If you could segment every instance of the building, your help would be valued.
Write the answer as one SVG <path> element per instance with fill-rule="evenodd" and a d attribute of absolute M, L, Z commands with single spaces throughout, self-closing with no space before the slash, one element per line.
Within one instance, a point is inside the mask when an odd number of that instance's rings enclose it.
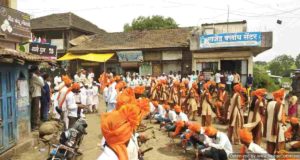
<path fill-rule="evenodd" d="M 190 41 L 190 49 L 192 53 L 192 66 L 193 70 L 197 70 L 206 72 L 208 74 L 214 73 L 218 70 L 225 71 L 237 72 L 241 75 L 241 79 L 244 85 L 246 83 L 246 79 L 248 74 L 253 74 L 253 58 L 259 54 L 271 48 L 272 48 L 272 32 L 247 32 L 247 21 L 239 21 L 237 22 L 214 23 L 212 24 L 202 24 L 201 27 L 193 31 Z"/>
<path fill-rule="evenodd" d="M 0 92 L 0 159 L 9 159 L 17 151 L 15 150 L 22 151 L 23 149 L 19 147 L 31 147 L 32 142 L 30 132 L 31 132 L 30 119 L 29 87 L 28 83 L 29 79 L 28 69 L 28 65 L 33 64 L 37 64 L 45 60 L 43 57 L 36 55 L 17 51 L 18 44 L 29 40 L 31 36 L 30 29 L 30 16 L 27 14 L 14 9 L 17 1 L 13 1 L 1 1 L 0 9 L 2 13 L 7 13 L 0 15 Z"/>
<path fill-rule="evenodd" d="M 76 15 L 73 13 L 69 12 L 67 13 L 63 13 L 53 14 L 37 18 L 31 19 L 31 31 L 36 38 L 44 38 L 49 43 L 53 45 L 57 46 L 58 57 L 62 57 L 71 46 L 69 41 L 82 35 L 86 35 L 101 34 L 106 32 L 92 23 Z"/>
<path fill-rule="evenodd" d="M 105 67 L 107 71 L 119 74 L 123 74 L 126 72 L 135 72 L 144 75 L 150 74 L 155 76 L 172 71 L 182 71 L 186 74 L 191 71 L 191 53 L 189 50 L 189 44 L 188 39 L 191 29 L 189 28 L 180 28 L 176 29 L 171 29 L 155 30 L 141 31 L 123 32 L 99 34 L 89 37 L 80 37 L 84 40 L 79 44 L 69 49 L 68 51 L 74 54 L 97 53 L 115 53 L 115 55 L 107 62 Z M 101 73 L 104 69 L 104 65 L 96 63 L 94 68 L 100 68 L 99 73 Z M 82 61 L 80 66 L 83 66 L 82 63 L 87 63 Z M 78 43 L 79 39 L 74 41 Z"/>

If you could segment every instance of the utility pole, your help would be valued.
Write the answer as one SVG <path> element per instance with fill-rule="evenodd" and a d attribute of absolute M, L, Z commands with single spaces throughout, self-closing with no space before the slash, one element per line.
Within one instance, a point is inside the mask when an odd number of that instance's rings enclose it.
<path fill-rule="evenodd" d="M 229 23 L 228 25 L 229 21 L 229 5 L 227 5 L 228 12 L 227 13 L 227 34 L 228 32 L 228 27 Z"/>

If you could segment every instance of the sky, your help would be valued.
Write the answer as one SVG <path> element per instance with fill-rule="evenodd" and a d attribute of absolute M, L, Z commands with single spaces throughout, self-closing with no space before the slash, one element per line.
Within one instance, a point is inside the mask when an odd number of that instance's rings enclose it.
<path fill-rule="evenodd" d="M 54 13 L 72 12 L 85 19 L 95 24 L 108 32 L 121 32 L 125 23 L 129 23 L 135 18 L 142 16 L 161 15 L 167 17 L 171 17 L 178 23 L 180 27 L 194 26 L 198 26 L 204 23 L 226 22 L 227 18 L 231 21 L 247 20 L 247 31 L 273 31 L 273 48 L 260 54 L 253 59 L 256 61 L 268 61 L 277 56 L 283 54 L 287 54 L 296 57 L 300 52 L 300 42 L 298 38 L 300 37 L 300 0 L 17 0 L 17 8 L 22 11 L 28 13 L 34 18 Z M 282 20 L 282 25 L 276 24 L 277 20 Z"/>

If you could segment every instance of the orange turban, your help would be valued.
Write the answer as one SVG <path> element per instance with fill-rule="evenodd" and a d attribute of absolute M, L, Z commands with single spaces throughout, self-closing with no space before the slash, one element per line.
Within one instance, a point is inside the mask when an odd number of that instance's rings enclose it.
<path fill-rule="evenodd" d="M 121 106 L 127 104 L 127 103 L 131 103 L 132 101 L 132 97 L 129 96 L 125 94 L 121 93 L 122 94 L 118 95 L 116 101 L 117 101 L 116 106 L 116 110 L 120 109 Z"/>
<path fill-rule="evenodd" d="M 253 94 L 257 97 L 258 97 L 259 100 L 262 100 L 262 98 L 267 92 L 267 90 L 263 88 L 259 89 L 258 89 L 253 92 Z"/>
<path fill-rule="evenodd" d="M 175 123 L 176 128 L 175 129 L 175 133 L 174 131 L 173 136 L 175 136 L 179 134 L 181 130 L 184 126 L 184 121 L 180 121 L 182 120 L 178 121 Z"/>
<path fill-rule="evenodd" d="M 205 90 L 208 90 L 211 85 L 211 81 L 209 81 L 205 83 L 204 86 L 203 86 Z"/>
<path fill-rule="evenodd" d="M 215 136 L 217 132 L 217 129 L 213 128 L 215 127 L 210 126 L 205 129 L 205 134 L 210 137 L 213 136 Z"/>
<path fill-rule="evenodd" d="M 241 88 L 240 92 L 247 93 L 247 89 L 245 87 L 241 87 Z"/>
<path fill-rule="evenodd" d="M 186 85 L 188 85 L 189 84 L 189 80 L 186 79 L 182 82 Z"/>
<path fill-rule="evenodd" d="M 78 83 L 74 83 L 72 86 L 72 90 L 73 89 L 79 90 L 80 89 L 80 85 Z"/>
<path fill-rule="evenodd" d="M 149 100 L 146 98 L 142 98 L 137 100 L 137 106 L 141 109 L 141 113 L 143 117 L 144 116 L 150 112 Z"/>
<path fill-rule="evenodd" d="M 158 105 L 158 101 L 152 101 L 152 103 L 156 108 Z"/>
<path fill-rule="evenodd" d="M 198 86 L 196 82 L 193 82 L 192 84 L 192 88 L 197 89 L 198 89 Z"/>
<path fill-rule="evenodd" d="M 114 80 L 117 81 L 121 80 L 121 77 L 117 75 L 118 76 L 115 76 Z"/>
<path fill-rule="evenodd" d="M 113 111 L 109 113 L 102 114 L 101 117 L 101 129 L 102 133 L 105 138 L 106 142 L 117 155 L 119 160 L 128 160 L 128 156 L 126 144 L 130 139 L 133 133 L 134 128 L 137 124 L 138 120 L 139 121 L 137 113 L 133 112 L 129 112 L 126 108 L 121 111 Z"/>
<path fill-rule="evenodd" d="M 293 124 L 298 124 L 299 123 L 297 118 L 295 117 L 291 117 L 290 119 L 290 123 Z"/>
<path fill-rule="evenodd" d="M 184 83 L 180 83 L 180 87 L 183 88 L 185 87 L 185 84 Z"/>
<path fill-rule="evenodd" d="M 121 92 L 129 96 L 134 97 L 135 97 L 134 90 L 130 87 L 129 87 L 125 89 Z"/>
<path fill-rule="evenodd" d="M 241 140 L 245 142 L 250 144 L 253 140 L 252 132 L 251 134 L 247 129 L 243 128 L 245 129 L 241 129 L 240 128 L 239 133 Z"/>
<path fill-rule="evenodd" d="M 120 82 L 117 83 L 115 88 L 119 90 L 123 88 L 124 86 L 124 84 Z"/>
<path fill-rule="evenodd" d="M 163 105 L 163 106 L 165 110 L 170 110 L 170 106 L 166 104 Z"/>
<path fill-rule="evenodd" d="M 182 112 L 181 107 L 177 105 L 175 106 L 174 107 L 175 112 Z"/>
<path fill-rule="evenodd" d="M 242 88 L 243 87 L 239 84 L 236 84 L 234 87 L 234 91 L 236 92 L 240 92 Z"/>
<path fill-rule="evenodd" d="M 211 85 L 214 86 L 216 86 L 216 82 L 215 81 L 211 81 Z"/>
<path fill-rule="evenodd" d="M 175 86 L 179 86 L 180 84 L 180 82 L 176 80 L 173 82 L 174 87 Z"/>
<path fill-rule="evenodd" d="M 134 89 L 134 93 L 137 94 L 144 94 L 145 90 L 145 86 L 136 86 Z"/>
<path fill-rule="evenodd" d="M 69 85 L 73 82 L 72 81 L 68 76 L 62 76 L 62 80 L 64 81 L 65 85 Z"/>
<path fill-rule="evenodd" d="M 284 97 L 285 90 L 283 88 L 281 89 L 280 89 L 272 93 L 273 95 L 274 100 L 278 101 L 276 102 L 281 102 L 283 97 Z"/>
<path fill-rule="evenodd" d="M 218 87 L 221 88 L 225 88 L 225 84 L 219 83 Z"/>
<path fill-rule="evenodd" d="M 201 127 L 200 124 L 196 123 L 192 123 L 189 127 L 189 130 L 196 133 L 200 132 Z"/>
<path fill-rule="evenodd" d="M 122 114 L 123 118 L 124 118 L 129 122 L 130 122 L 131 127 L 134 129 L 136 129 L 139 124 L 141 110 L 138 106 L 135 105 L 137 104 L 126 104 L 122 106 L 121 107 L 118 111 Z"/>

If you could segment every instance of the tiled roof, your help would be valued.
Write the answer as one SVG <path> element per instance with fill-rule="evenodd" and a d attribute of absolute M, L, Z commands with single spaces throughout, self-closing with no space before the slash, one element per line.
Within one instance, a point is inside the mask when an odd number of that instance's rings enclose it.
<path fill-rule="evenodd" d="M 88 51 L 98 52 L 111 50 L 110 51 L 120 50 L 141 49 L 165 48 L 189 47 L 188 41 L 191 30 L 191 28 L 179 28 L 177 29 L 169 29 L 155 30 L 141 31 L 123 32 L 109 33 L 92 35 L 85 41 L 74 47 L 69 49 L 70 52 L 77 53 Z"/>
<path fill-rule="evenodd" d="M 74 28 L 82 30 L 93 33 L 101 33 L 105 32 L 104 30 L 99 28 L 94 24 L 74 14 L 74 13 L 69 12 L 67 13 L 63 13 L 53 14 L 41 17 L 35 18 L 31 20 L 31 30 L 49 29 L 68 28 Z"/>
<path fill-rule="evenodd" d="M 53 60 L 50 60 L 44 57 L 37 55 L 29 53 L 20 52 L 16 50 L 5 48 L 0 48 L 0 57 L 3 58 L 3 57 L 8 58 L 16 58 L 21 59 L 27 61 L 32 61 L 36 62 L 41 61 L 53 62 Z"/>

